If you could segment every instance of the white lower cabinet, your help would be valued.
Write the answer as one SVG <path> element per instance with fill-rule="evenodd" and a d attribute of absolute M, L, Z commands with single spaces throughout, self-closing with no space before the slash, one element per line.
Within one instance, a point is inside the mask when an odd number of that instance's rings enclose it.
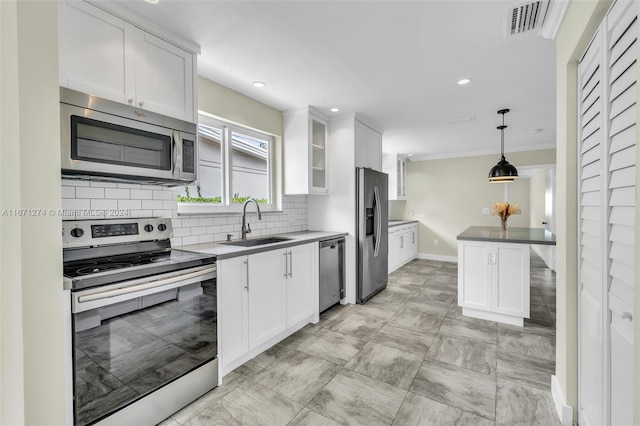
<path fill-rule="evenodd" d="M 221 377 L 310 322 L 318 322 L 318 243 L 311 243 L 283 249 L 279 249 L 221 260 L 217 264 L 219 348 L 219 368 Z"/>
<path fill-rule="evenodd" d="M 249 279 L 246 284 L 246 291 L 248 295 L 249 328 L 248 332 L 249 346 L 250 350 L 267 341 L 285 330 L 286 326 L 285 293 L 284 267 L 283 250 L 275 250 L 248 256 L 248 275 Z"/>
<path fill-rule="evenodd" d="M 286 324 L 287 328 L 292 327 L 314 314 L 318 305 L 317 299 L 318 291 L 313 290 L 318 288 L 317 282 L 319 278 L 318 269 L 318 244 L 306 244 L 308 245 L 295 246 L 288 249 L 286 265 L 287 269 L 286 288 Z"/>
<path fill-rule="evenodd" d="M 459 240 L 458 249 L 459 262 L 458 267 L 458 303 L 463 309 L 463 315 L 522 326 L 524 318 L 529 318 L 530 314 L 530 246 L 526 244 L 503 243 Z"/>
<path fill-rule="evenodd" d="M 389 236 L 388 241 L 389 248 L 388 259 L 389 267 L 388 269 L 390 273 L 417 257 L 418 251 L 418 223 L 412 223 L 412 224 L 390 227 L 388 233 Z"/>

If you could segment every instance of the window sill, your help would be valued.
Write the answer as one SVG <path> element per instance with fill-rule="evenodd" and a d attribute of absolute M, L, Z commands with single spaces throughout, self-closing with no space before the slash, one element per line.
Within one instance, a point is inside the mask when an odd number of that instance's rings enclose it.
<path fill-rule="evenodd" d="M 179 201 L 177 209 L 178 215 L 225 215 L 242 214 L 242 204 L 228 205 L 218 205 L 211 203 L 180 203 Z M 280 213 L 283 211 L 272 204 L 260 204 L 260 211 L 263 213 Z M 250 206 L 247 211 L 254 212 L 255 210 L 255 206 Z"/>

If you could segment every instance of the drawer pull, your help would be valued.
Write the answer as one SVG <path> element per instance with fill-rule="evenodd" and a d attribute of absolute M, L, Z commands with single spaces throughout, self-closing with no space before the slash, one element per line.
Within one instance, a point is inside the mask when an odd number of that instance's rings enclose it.
<path fill-rule="evenodd" d="M 622 319 L 626 319 L 630 321 L 633 321 L 633 315 L 631 313 L 624 311 L 621 316 Z"/>

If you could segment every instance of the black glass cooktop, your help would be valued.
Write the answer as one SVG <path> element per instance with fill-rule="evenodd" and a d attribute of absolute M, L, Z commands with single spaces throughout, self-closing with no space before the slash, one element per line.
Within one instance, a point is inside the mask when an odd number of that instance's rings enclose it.
<path fill-rule="evenodd" d="M 73 280 L 73 290 L 118 282 L 124 280 L 163 273 L 215 263 L 215 256 L 207 254 L 177 250 L 165 250 L 159 251 L 125 254 L 115 256 L 94 258 L 65 262 L 63 269 L 64 276 Z"/>

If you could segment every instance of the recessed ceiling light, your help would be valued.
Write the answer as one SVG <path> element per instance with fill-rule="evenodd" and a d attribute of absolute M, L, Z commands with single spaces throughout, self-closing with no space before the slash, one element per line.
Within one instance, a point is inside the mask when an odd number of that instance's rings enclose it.
<path fill-rule="evenodd" d="M 532 134 L 538 134 L 542 132 L 543 132 L 544 129 L 540 128 L 537 128 L 532 130 Z"/>
<path fill-rule="evenodd" d="M 255 81 L 252 83 L 254 87 L 261 88 L 265 87 L 267 85 L 264 82 L 260 81 Z"/>
<path fill-rule="evenodd" d="M 146 0 L 144 1 L 151 4 L 155 4 L 159 2 L 159 0 Z"/>
<path fill-rule="evenodd" d="M 414 154 L 408 153 L 410 154 L 407 154 L 408 157 L 410 157 Z"/>
<path fill-rule="evenodd" d="M 471 79 L 467 78 L 463 78 L 456 83 L 459 85 L 465 85 L 471 82 Z"/>
<path fill-rule="evenodd" d="M 333 108 L 331 108 L 330 111 L 335 113 L 340 111 L 340 109 L 335 107 Z"/>

